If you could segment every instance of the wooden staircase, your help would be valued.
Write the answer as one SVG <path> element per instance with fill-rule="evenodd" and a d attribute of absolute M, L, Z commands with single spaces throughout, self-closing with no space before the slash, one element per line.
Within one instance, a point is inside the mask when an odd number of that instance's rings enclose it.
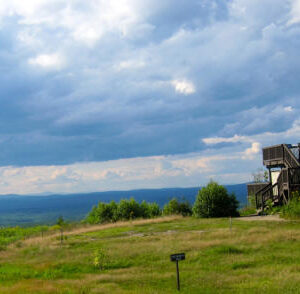
<path fill-rule="evenodd" d="M 259 210 L 264 210 L 268 200 L 271 200 L 273 206 L 285 204 L 292 198 L 292 192 L 300 189 L 300 163 L 299 159 L 300 145 L 293 146 L 285 144 L 279 145 L 263 148 L 263 163 L 269 170 L 270 182 L 263 185 L 253 184 L 248 185 L 248 196 L 250 190 L 254 191 L 256 207 Z M 273 168 L 280 168 L 280 172 L 276 182 L 272 183 L 271 173 Z"/>

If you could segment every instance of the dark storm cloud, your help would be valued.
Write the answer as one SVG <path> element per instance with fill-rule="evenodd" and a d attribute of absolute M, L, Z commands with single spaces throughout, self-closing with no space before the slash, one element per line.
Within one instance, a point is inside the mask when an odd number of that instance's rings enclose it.
<path fill-rule="evenodd" d="M 300 62 L 298 56 L 300 45 L 300 27 L 298 23 L 290 23 L 293 1 L 260 1 L 246 0 L 224 1 L 125 1 L 96 1 L 91 4 L 75 1 L 68 5 L 56 0 L 53 5 L 28 3 L 28 7 L 17 3 L 8 4 L 7 11 L 1 11 L 0 42 L 0 104 L 0 131 L 0 165 L 55 165 L 86 161 L 98 161 L 141 156 L 162 155 L 195 152 L 205 149 L 203 138 L 216 136 L 253 135 L 265 132 L 282 132 L 290 128 L 299 117 L 299 86 Z"/>

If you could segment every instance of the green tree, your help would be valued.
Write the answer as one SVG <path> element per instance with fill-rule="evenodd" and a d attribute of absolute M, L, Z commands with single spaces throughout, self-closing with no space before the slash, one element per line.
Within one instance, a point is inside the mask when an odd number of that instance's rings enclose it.
<path fill-rule="evenodd" d="M 133 219 L 136 218 L 141 217 L 141 211 L 139 203 L 133 198 L 128 199 L 130 200 L 124 199 L 123 199 L 119 202 L 118 209 L 118 219 L 125 220 Z"/>
<path fill-rule="evenodd" d="M 188 201 L 184 201 L 180 202 L 177 198 L 173 198 L 164 206 L 163 210 L 163 214 L 166 215 L 180 214 L 184 216 L 187 216 L 192 214 L 192 210 L 190 204 L 189 205 Z"/>
<path fill-rule="evenodd" d="M 66 223 L 63 218 L 62 216 L 59 216 L 56 222 L 56 224 L 60 226 L 61 227 L 65 226 L 66 224 Z"/>
<path fill-rule="evenodd" d="M 151 218 L 159 216 L 163 213 L 162 212 L 158 204 L 154 202 L 155 203 L 150 203 L 148 204 L 149 210 L 149 217 Z"/>
<path fill-rule="evenodd" d="M 99 221 L 97 206 L 95 204 L 92 208 L 92 209 L 88 214 L 85 220 L 85 222 L 89 223 L 90 224 L 94 224 L 99 223 L 100 219 Z"/>
<path fill-rule="evenodd" d="M 61 245 L 62 245 L 64 237 L 63 232 L 64 234 L 64 228 L 66 228 L 67 224 L 64 220 L 62 216 L 58 216 L 60 217 L 57 220 L 56 225 L 60 231 L 60 241 Z"/>
<path fill-rule="evenodd" d="M 258 183 L 268 182 L 270 179 L 269 180 L 269 175 L 268 171 L 265 170 L 261 168 L 258 169 L 254 172 L 252 174 L 253 182 Z"/>
<path fill-rule="evenodd" d="M 238 212 L 237 210 L 238 206 L 238 202 L 234 194 L 229 195 L 225 187 L 211 180 L 208 185 L 199 190 L 196 200 L 193 207 L 193 212 L 194 216 L 199 217 L 221 217 L 234 216 L 238 216 Z"/>

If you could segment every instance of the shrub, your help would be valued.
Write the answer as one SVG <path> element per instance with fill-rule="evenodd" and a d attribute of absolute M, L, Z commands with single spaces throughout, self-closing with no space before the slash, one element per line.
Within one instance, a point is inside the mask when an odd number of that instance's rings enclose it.
<path fill-rule="evenodd" d="M 241 208 L 239 211 L 240 216 L 247 216 L 251 215 L 256 214 L 256 209 L 252 207 L 248 206 L 244 206 L 246 207 Z"/>
<path fill-rule="evenodd" d="M 248 198 L 248 207 L 255 208 L 256 208 L 256 199 L 255 195 L 249 195 Z"/>
<path fill-rule="evenodd" d="M 119 202 L 118 209 L 118 213 L 117 211 L 118 217 L 119 219 L 124 220 L 134 219 L 135 218 L 142 217 L 141 210 L 139 203 L 133 198 L 128 199 L 130 200 L 124 199 L 123 199 Z"/>
<path fill-rule="evenodd" d="M 196 200 L 193 207 L 193 212 L 194 216 L 199 217 L 221 217 L 234 216 L 238 216 L 239 214 L 237 210 L 238 206 L 238 202 L 234 194 L 229 195 L 225 187 L 211 180 L 207 186 L 202 188 L 198 193 Z"/>
<path fill-rule="evenodd" d="M 148 203 L 149 215 L 150 218 L 156 217 L 161 215 L 162 213 L 162 212 L 158 204 L 156 203 Z"/>
<path fill-rule="evenodd" d="M 281 216 L 285 218 L 292 218 L 290 219 L 296 218 L 300 218 L 300 195 L 299 191 L 297 191 L 292 193 L 292 199 L 285 205 L 281 208 Z"/>
<path fill-rule="evenodd" d="M 177 198 L 173 198 L 164 206 L 163 210 L 163 214 L 166 215 L 172 215 L 177 214 L 185 216 L 191 215 L 192 213 L 192 209 L 188 201 L 184 201 L 180 202 Z"/>
<path fill-rule="evenodd" d="M 161 215 L 161 210 L 158 205 L 159 204 L 153 203 L 148 203 L 144 201 L 140 204 L 133 198 L 128 199 L 123 199 L 118 203 L 111 201 L 108 205 L 107 203 L 99 202 L 97 206 L 93 206 L 92 210 L 90 212 L 85 219 L 84 222 L 92 224 L 100 223 L 115 222 L 119 220 L 126 220 L 138 218 L 150 218 L 155 217 Z"/>
<path fill-rule="evenodd" d="M 104 250 L 103 248 L 99 248 L 94 251 L 94 257 L 93 261 L 94 267 L 99 269 L 102 270 L 106 269 L 108 266 L 109 262 L 109 258 L 107 254 Z"/>

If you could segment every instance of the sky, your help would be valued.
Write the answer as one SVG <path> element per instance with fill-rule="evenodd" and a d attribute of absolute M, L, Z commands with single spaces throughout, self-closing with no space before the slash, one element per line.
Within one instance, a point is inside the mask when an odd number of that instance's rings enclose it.
<path fill-rule="evenodd" d="M 262 166 L 261 147 L 275 144 L 300 142 L 300 57 L 300 0 L 112 0 L 108 1 L 58 0 L 0 0 L 0 194 L 70 193 L 148 188 L 203 186 L 212 178 L 224 185 L 251 181 L 251 174 Z"/>

